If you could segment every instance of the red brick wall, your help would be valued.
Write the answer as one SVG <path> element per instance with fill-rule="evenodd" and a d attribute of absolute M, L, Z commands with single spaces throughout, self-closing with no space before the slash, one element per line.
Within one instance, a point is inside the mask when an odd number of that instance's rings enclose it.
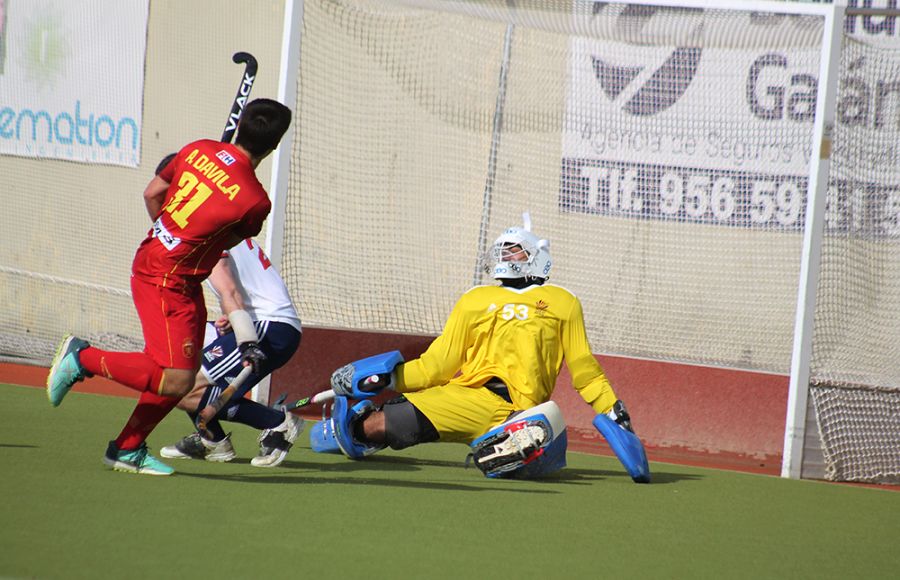
<path fill-rule="evenodd" d="M 782 449 L 789 377 L 784 376 L 607 356 L 598 356 L 618 396 L 625 401 L 632 415 L 636 431 L 648 447 L 651 459 L 680 461 L 678 456 L 703 455 L 718 458 L 719 462 L 776 473 Z M 306 328 L 300 349 L 291 362 L 275 373 L 272 379 L 271 398 L 287 392 L 291 399 L 309 395 L 327 388 L 331 371 L 348 362 L 389 350 L 400 350 L 407 360 L 417 356 L 431 343 L 432 337 Z M 553 399 L 560 405 L 570 429 L 570 440 L 574 440 L 573 449 L 584 450 L 585 446 L 604 445 L 592 425 L 593 413 L 571 386 L 571 378 L 564 366 Z M 313 408 L 305 413 L 311 417 L 321 412 L 321 408 Z"/>

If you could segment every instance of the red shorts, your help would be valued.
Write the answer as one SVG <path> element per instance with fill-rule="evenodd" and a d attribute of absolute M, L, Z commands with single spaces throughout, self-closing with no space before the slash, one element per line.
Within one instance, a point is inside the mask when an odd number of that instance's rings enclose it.
<path fill-rule="evenodd" d="M 197 285 L 191 290 L 165 288 L 132 276 L 131 285 L 134 303 L 142 325 L 145 344 L 144 352 L 151 356 L 156 363 L 165 368 L 194 370 L 198 369 L 202 350 L 207 313 L 202 288 Z"/>

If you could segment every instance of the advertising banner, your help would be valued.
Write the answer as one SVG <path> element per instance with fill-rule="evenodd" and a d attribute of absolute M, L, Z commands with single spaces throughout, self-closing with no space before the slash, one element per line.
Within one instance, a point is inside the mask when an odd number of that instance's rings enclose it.
<path fill-rule="evenodd" d="M 149 0 L 0 0 L 0 154 L 136 167 L 140 161 L 143 83 Z"/>
<path fill-rule="evenodd" d="M 820 68 L 821 23 L 815 17 L 790 17 L 752 13 L 723 18 L 721 12 L 696 9 L 687 12 L 658 7 L 618 12 L 601 5 L 594 17 L 608 19 L 610 30 L 647 31 L 660 21 L 678 32 L 665 41 L 640 43 L 641 35 L 607 39 L 573 37 L 570 44 L 570 67 L 560 189 L 561 211 L 730 226 L 793 231 L 803 230 L 811 158 L 820 152 L 812 137 Z M 900 54 L 885 45 L 895 42 L 894 19 L 865 17 L 847 20 L 833 145 L 826 225 L 831 231 L 850 231 L 866 237 L 900 236 L 900 170 L 897 163 L 900 138 Z M 684 18 L 684 25 L 672 27 L 672 18 Z"/>

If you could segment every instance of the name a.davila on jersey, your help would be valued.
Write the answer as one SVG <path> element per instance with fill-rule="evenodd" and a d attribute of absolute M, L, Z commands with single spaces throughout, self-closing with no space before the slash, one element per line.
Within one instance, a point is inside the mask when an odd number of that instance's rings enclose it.
<path fill-rule="evenodd" d="M 199 172 L 204 175 L 216 185 L 223 194 L 228 195 L 233 200 L 240 190 L 240 185 L 236 184 L 226 184 L 231 178 L 229 174 L 215 162 L 204 154 L 199 154 L 199 149 L 195 149 L 187 156 L 185 161 L 191 165 Z"/>

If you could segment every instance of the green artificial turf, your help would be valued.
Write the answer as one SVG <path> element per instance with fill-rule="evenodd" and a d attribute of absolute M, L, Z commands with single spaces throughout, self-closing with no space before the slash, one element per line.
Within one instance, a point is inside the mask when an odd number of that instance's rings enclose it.
<path fill-rule="evenodd" d="M 0 494 L 0 578 L 490 578 L 888 578 L 900 571 L 900 492 L 653 463 L 654 484 L 634 485 L 614 458 L 569 452 L 567 469 L 544 481 L 487 480 L 474 468 L 465 468 L 466 446 L 434 443 L 398 452 L 387 450 L 357 463 L 338 456 L 312 453 L 304 433 L 282 466 L 270 470 L 251 467 L 248 460 L 256 453 L 256 432 L 239 424 L 233 427 L 238 459 L 228 464 L 170 460 L 177 473 L 169 478 L 113 473 L 100 462 L 108 441 L 116 436 L 136 401 L 72 392 L 59 408 L 51 408 L 41 388 L 0 385 Z M 187 434 L 191 426 L 183 414 L 175 410 L 148 439 L 153 452 Z"/>

